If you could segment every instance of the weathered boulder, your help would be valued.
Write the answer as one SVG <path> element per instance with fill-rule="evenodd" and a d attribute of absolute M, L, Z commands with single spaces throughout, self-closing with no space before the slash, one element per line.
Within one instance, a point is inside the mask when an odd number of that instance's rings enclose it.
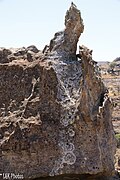
<path fill-rule="evenodd" d="M 32 178 L 39 178 L 46 177 L 47 180 L 51 177 L 54 179 L 59 179 L 73 177 L 85 179 L 96 179 L 100 177 L 103 179 L 109 179 L 114 170 L 114 157 L 116 146 L 111 118 L 111 103 L 107 95 L 107 91 L 102 81 L 96 64 L 92 59 L 92 54 L 90 50 L 84 46 L 80 47 L 79 55 L 76 56 L 76 50 L 79 37 L 83 31 L 84 28 L 80 12 L 72 2 L 70 9 L 67 11 L 65 19 L 65 30 L 56 34 L 45 51 L 45 54 L 40 55 L 35 61 L 29 60 L 20 61 L 20 60 L 0 64 L 0 149 L 0 172 L 10 172 L 23 175 L 25 179 Z M 21 56 L 25 56 L 24 52 Z M 31 53 L 34 57 L 36 56 Z"/>
<path fill-rule="evenodd" d="M 29 47 L 28 45 L 27 50 L 31 51 L 35 53 L 38 53 L 40 51 L 35 47 L 37 46 L 32 45 L 30 46 Z"/>
<path fill-rule="evenodd" d="M 0 48 L 0 63 L 5 63 L 9 62 L 8 55 L 10 55 L 12 52 L 8 49 L 4 48 Z"/>

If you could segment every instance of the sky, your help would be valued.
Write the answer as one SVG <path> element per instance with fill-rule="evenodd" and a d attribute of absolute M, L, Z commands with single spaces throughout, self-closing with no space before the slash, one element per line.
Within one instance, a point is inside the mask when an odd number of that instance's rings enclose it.
<path fill-rule="evenodd" d="M 67 9 L 69 9 L 72 0 L 0 0 L 0 47 L 4 47 L 8 48 L 13 47 L 26 47 L 30 45 L 34 45 L 38 47 L 41 51 L 47 43 L 48 45 L 50 41 L 54 36 L 54 32 L 60 31 L 64 29 L 64 19 Z M 84 24 L 85 28 L 83 33 L 80 38 L 78 44 L 87 46 L 88 48 L 93 49 L 93 59 L 96 61 L 111 61 L 120 56 L 120 0 L 74 0 L 73 2 L 77 5 L 78 9 L 80 9 Z"/>

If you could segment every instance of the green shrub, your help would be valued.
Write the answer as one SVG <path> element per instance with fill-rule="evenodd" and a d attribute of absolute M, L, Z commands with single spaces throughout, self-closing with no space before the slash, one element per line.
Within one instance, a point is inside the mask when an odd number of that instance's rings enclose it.
<path fill-rule="evenodd" d="M 117 147 L 120 148 L 120 134 L 116 134 L 115 136 L 117 141 Z"/>

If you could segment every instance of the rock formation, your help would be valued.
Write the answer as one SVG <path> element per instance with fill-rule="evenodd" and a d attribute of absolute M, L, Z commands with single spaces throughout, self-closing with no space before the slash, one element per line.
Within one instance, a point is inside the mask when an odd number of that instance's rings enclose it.
<path fill-rule="evenodd" d="M 101 79 L 96 63 L 92 59 L 92 51 L 81 45 L 79 54 L 76 56 L 77 43 L 84 28 L 83 22 L 79 11 L 76 6 L 72 3 L 70 8 L 67 12 L 65 18 L 65 30 L 55 34 L 54 38 L 50 41 L 50 45 L 45 47 L 43 53 L 33 46 L 26 48 L 16 49 L 9 49 L 1 48 L 0 53 L 0 173 L 10 172 L 23 175 L 27 179 L 32 179 L 42 177 L 53 177 L 53 179 L 59 179 L 71 177 L 81 177 L 86 179 L 90 177 L 93 179 L 101 176 L 106 179 L 110 177 L 114 170 L 114 157 L 116 146 L 111 118 L 111 103 L 107 95 L 107 91 Z"/>

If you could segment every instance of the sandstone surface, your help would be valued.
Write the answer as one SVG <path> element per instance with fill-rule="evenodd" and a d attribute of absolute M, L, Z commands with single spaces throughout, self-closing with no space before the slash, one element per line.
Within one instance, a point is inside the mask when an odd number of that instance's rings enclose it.
<path fill-rule="evenodd" d="M 1 48 L 0 51 L 0 172 L 12 172 L 16 174 L 23 174 L 25 179 L 30 179 L 46 177 L 46 179 L 67 179 L 75 177 L 78 180 L 81 176 L 83 180 L 88 178 L 96 179 L 102 176 L 102 179 L 110 179 L 114 170 L 114 156 L 116 148 L 116 143 L 113 128 L 111 121 L 111 112 L 112 108 L 110 100 L 107 94 L 107 90 L 102 81 L 96 62 L 92 60 L 92 51 L 82 45 L 78 55 L 76 55 L 77 44 L 80 36 L 84 29 L 83 21 L 80 12 L 74 4 L 72 3 L 65 17 L 65 27 L 64 31 L 57 32 L 51 41 L 49 46 L 46 46 L 42 52 L 33 46 L 25 47 L 18 49 L 9 49 Z"/>

